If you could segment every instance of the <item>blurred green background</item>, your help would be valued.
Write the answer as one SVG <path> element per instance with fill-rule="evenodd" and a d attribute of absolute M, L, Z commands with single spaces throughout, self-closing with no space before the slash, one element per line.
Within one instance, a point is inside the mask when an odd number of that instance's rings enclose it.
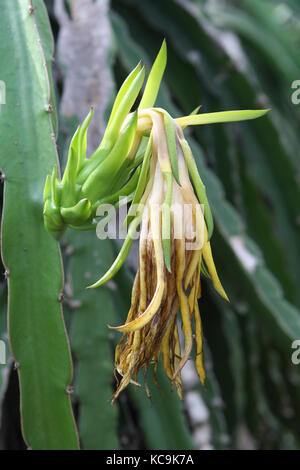
<path fill-rule="evenodd" d="M 167 40 L 168 64 L 157 104 L 163 106 L 174 116 L 188 114 L 201 103 L 203 112 L 269 107 L 272 111 L 260 120 L 239 124 L 211 125 L 187 131 L 216 221 L 212 244 L 216 265 L 231 302 L 226 305 L 204 280 L 200 305 L 205 341 L 206 386 L 200 386 L 191 360 L 184 374 L 184 400 L 180 402 L 161 373 L 161 390 L 153 389 L 151 373 L 147 379 L 154 394 L 150 403 L 143 391 L 130 385 L 113 408 L 109 402 L 114 385 L 113 371 L 113 348 L 117 337 L 108 332 L 107 325 L 117 323 L 127 315 L 135 262 L 129 263 L 109 286 L 90 292 L 84 291 L 89 279 L 96 279 L 115 257 L 118 246 L 109 240 L 103 241 L 88 233 L 68 233 L 62 243 L 66 276 L 66 298 L 64 310 L 71 342 L 75 371 L 73 402 L 83 448 L 90 449 L 184 449 L 300 449 L 300 366 L 292 363 L 292 342 L 300 338 L 300 167 L 299 162 L 300 134 L 300 105 L 295 98 L 295 81 L 300 79 L 300 6 L 298 0 L 124 0 L 98 1 L 102 8 L 96 9 L 97 2 L 86 0 L 77 3 L 71 0 L 63 2 L 46 2 L 58 52 L 63 53 L 65 45 L 74 50 L 67 65 L 57 52 L 53 67 L 59 114 L 59 151 L 63 166 L 66 149 L 77 122 L 87 113 L 89 105 L 98 100 L 105 116 L 109 110 L 109 102 L 124 78 L 140 59 L 146 62 L 148 72 L 163 39 Z M 87 59 L 92 52 L 88 38 L 98 26 L 101 33 L 98 41 L 99 55 L 105 51 L 106 77 L 95 90 L 86 77 L 68 86 L 87 94 L 87 102 L 67 111 L 67 80 L 85 55 Z M 1 433 L 1 448 L 23 448 L 18 415 L 18 386 L 14 375 L 1 366 L 1 398 L 2 402 Z M 3 279 L 1 294 L 0 332 L 6 341 L 5 303 L 6 291 Z M 69 25 L 81 21 L 84 27 L 72 30 Z M 98 73 L 96 60 L 89 74 Z M 71 39 L 65 43 L 68 26 Z M 104 98 L 97 99 L 102 87 Z"/>

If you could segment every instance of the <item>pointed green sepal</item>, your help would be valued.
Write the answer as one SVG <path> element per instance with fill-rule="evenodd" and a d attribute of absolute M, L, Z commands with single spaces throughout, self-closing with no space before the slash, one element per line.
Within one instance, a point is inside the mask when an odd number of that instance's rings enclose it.
<path fill-rule="evenodd" d="M 44 204 L 46 200 L 51 198 L 51 177 L 52 176 L 48 175 L 47 176 L 44 188 L 43 195 L 43 202 Z"/>
<path fill-rule="evenodd" d="M 144 192 L 146 186 L 150 163 L 150 159 L 152 152 L 152 132 L 149 138 L 144 157 L 140 174 L 133 200 L 125 220 L 123 224 L 123 228 L 129 226 L 135 216 L 134 212 L 133 212 L 136 206 L 140 201 Z"/>
<path fill-rule="evenodd" d="M 97 208 L 101 205 L 106 204 L 114 204 L 114 205 L 118 202 L 119 198 L 124 198 L 122 197 L 130 196 L 134 191 L 137 185 L 140 175 L 140 168 L 138 168 L 123 187 L 116 192 L 103 198 L 98 200 L 97 202 L 93 204 L 92 211 L 93 214 L 96 213 Z M 129 202 L 128 198 L 127 201 Z"/>
<path fill-rule="evenodd" d="M 87 142 L 87 134 L 88 128 L 94 115 L 94 109 L 92 106 L 87 116 L 81 126 L 80 126 L 78 138 L 78 162 L 77 171 L 79 171 L 82 165 L 86 158 Z"/>
<path fill-rule="evenodd" d="M 133 237 L 136 232 L 141 221 L 141 216 L 137 216 L 132 222 L 129 228 L 128 233 L 123 244 L 121 249 L 117 257 L 114 262 L 110 268 L 97 282 L 91 285 L 86 288 L 94 288 L 98 287 L 102 285 L 113 277 L 120 269 L 124 263 L 129 253 L 133 241 Z"/>
<path fill-rule="evenodd" d="M 47 199 L 45 202 L 43 211 L 44 219 L 44 225 L 47 230 L 54 238 L 58 239 L 62 236 L 66 229 L 66 225 L 63 222 L 59 209 L 55 206 L 53 206 L 50 199 Z"/>
<path fill-rule="evenodd" d="M 206 267 L 204 260 L 202 258 L 201 265 L 201 272 L 206 278 L 210 279 L 211 277 Z"/>
<path fill-rule="evenodd" d="M 203 105 L 200 105 L 196 107 L 190 114 L 191 115 L 197 115 L 202 106 Z M 188 126 L 184 125 L 180 127 L 183 129 L 181 130 L 183 130 Z"/>
<path fill-rule="evenodd" d="M 219 123 L 236 122 L 255 119 L 263 116 L 271 110 L 269 109 L 265 109 L 263 110 L 240 110 L 220 112 L 208 113 L 203 114 L 191 115 L 175 119 L 181 127 L 185 126 L 196 125 L 201 125 Z"/>
<path fill-rule="evenodd" d="M 137 111 L 136 111 L 130 115 L 115 145 L 109 155 L 88 177 L 82 187 L 82 193 L 83 197 L 87 197 L 93 204 L 99 199 L 108 196 L 120 169 L 127 157 L 133 142 L 137 125 Z"/>
<path fill-rule="evenodd" d="M 164 112 L 164 122 L 166 134 L 166 136 L 168 148 L 171 164 L 173 175 L 178 185 L 181 186 L 179 177 L 178 166 L 177 144 L 176 143 L 176 133 L 173 120 L 170 115 L 166 112 Z"/>
<path fill-rule="evenodd" d="M 78 160 L 78 155 L 75 146 L 71 144 L 68 157 L 67 164 L 63 177 L 61 185 L 62 189 L 61 190 L 61 206 L 66 207 L 72 207 L 76 202 L 76 180 Z"/>
<path fill-rule="evenodd" d="M 86 222 L 91 216 L 91 204 L 89 200 L 85 198 L 85 199 L 80 200 L 77 204 L 72 207 L 64 208 L 66 207 L 61 207 L 60 212 L 62 216 L 65 223 L 68 224 L 78 226 Z"/>
<path fill-rule="evenodd" d="M 128 90 L 123 97 L 110 124 L 107 128 L 104 135 L 103 140 L 100 147 L 108 145 L 111 147 L 115 143 L 120 131 L 122 125 L 125 119 L 129 113 L 139 93 L 143 83 L 145 76 L 145 69 L 144 65 L 133 81 L 131 85 Z"/>
<path fill-rule="evenodd" d="M 145 88 L 139 107 L 139 109 L 144 109 L 149 108 L 154 106 L 157 97 L 161 82 L 165 69 L 167 61 L 167 52 L 166 41 L 164 40 L 150 72 Z"/>
<path fill-rule="evenodd" d="M 164 202 L 162 208 L 162 239 L 164 258 L 165 263 L 166 267 L 170 273 L 172 272 L 171 267 L 171 214 L 172 192 L 172 173 L 165 173 L 163 174 L 166 184 L 166 193 Z"/>
<path fill-rule="evenodd" d="M 180 139 L 180 143 L 186 164 L 187 164 L 188 170 L 191 176 L 194 187 L 199 201 L 204 207 L 204 216 L 206 224 L 209 240 L 213 232 L 214 223 L 213 222 L 213 218 L 208 200 L 207 198 L 205 185 L 204 185 L 198 172 L 197 166 L 193 156 L 192 152 L 188 143 L 185 139 Z"/>
<path fill-rule="evenodd" d="M 107 126 L 111 126 L 110 125 L 115 116 L 118 111 L 119 108 L 122 101 L 132 84 L 134 80 L 137 76 L 140 71 L 141 71 L 142 64 L 141 60 L 138 64 L 127 77 L 123 83 L 118 93 L 114 102 L 113 106 Z"/>
<path fill-rule="evenodd" d="M 53 206 L 58 207 L 59 207 L 60 203 L 60 196 L 61 198 L 60 190 L 60 186 L 59 182 L 57 178 L 57 168 L 56 164 L 53 168 L 53 169 L 51 177 L 51 202 Z"/>
<path fill-rule="evenodd" d="M 139 93 L 143 83 L 145 75 L 145 68 L 143 67 L 136 76 L 125 94 L 122 98 L 115 114 L 109 126 L 107 127 L 101 143 L 89 160 L 85 161 L 76 181 L 80 184 L 83 184 L 92 172 L 108 157 L 118 138 L 122 124 L 130 111 Z"/>

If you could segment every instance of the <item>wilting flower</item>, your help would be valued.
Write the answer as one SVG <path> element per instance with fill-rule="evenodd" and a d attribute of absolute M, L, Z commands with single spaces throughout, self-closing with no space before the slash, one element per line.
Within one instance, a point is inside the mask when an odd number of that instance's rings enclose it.
<path fill-rule="evenodd" d="M 196 354 L 196 366 L 201 382 L 205 379 L 203 360 L 202 331 L 198 300 L 201 295 L 201 285 L 200 280 L 201 266 L 208 271 L 218 292 L 227 299 L 216 272 L 212 258 L 207 228 L 201 206 L 189 177 L 188 167 L 186 161 L 190 162 L 193 157 L 191 151 L 180 127 L 170 117 L 174 130 L 175 151 L 177 155 L 178 177 L 177 182 L 172 172 L 172 166 L 164 123 L 164 114 L 158 110 L 147 110 L 140 115 L 152 118 L 152 149 L 149 180 L 144 193 L 144 206 L 142 210 L 139 256 L 139 268 L 134 283 L 130 310 L 125 324 L 115 329 L 124 333 L 115 351 L 115 368 L 122 378 L 113 399 L 132 381 L 137 382 L 138 371 L 142 368 L 146 371 L 151 363 L 156 369 L 161 352 L 164 369 L 173 386 L 175 385 L 180 398 L 182 394 L 181 378 L 180 371 L 191 355 L 193 341 L 193 323 L 195 332 Z M 180 310 L 184 337 L 184 347 L 181 351 L 180 336 L 178 329 L 178 310 Z M 200 183 L 195 180 L 195 187 Z"/>
<path fill-rule="evenodd" d="M 100 145 L 90 157 L 86 156 L 87 130 L 93 115 L 93 109 L 76 132 L 71 142 L 66 168 L 62 179 L 57 178 L 56 168 L 47 178 L 44 191 L 44 218 L 46 229 L 58 239 L 68 227 L 85 230 L 96 230 L 95 218 L 98 207 L 108 202 L 118 206 L 119 198 L 128 196 L 132 202 L 126 220 L 128 233 L 118 256 L 108 272 L 97 282 L 89 287 L 97 287 L 109 280 L 120 268 L 128 255 L 134 235 L 140 225 L 139 266 L 133 286 L 130 309 L 125 324 L 113 328 L 123 333 L 115 351 L 115 369 L 121 377 L 113 401 L 129 383 L 138 384 L 138 373 L 141 368 L 146 372 L 152 363 L 155 375 L 160 355 L 167 375 L 181 398 L 182 393 L 181 370 L 191 355 L 194 337 L 196 347 L 195 356 L 196 368 L 202 383 L 205 379 L 202 331 L 198 300 L 201 296 L 201 275 L 209 277 L 214 287 L 222 297 L 228 300 L 217 274 L 212 255 L 210 241 L 213 230 L 213 221 L 204 186 L 199 175 L 191 149 L 183 134 L 183 129 L 187 126 L 252 119 L 262 116 L 267 110 L 254 110 L 199 114 L 197 109 L 189 116 L 174 119 L 163 109 L 153 107 L 156 99 L 166 64 L 166 46 L 164 42 L 150 72 L 140 104 L 136 112 L 130 112 L 142 86 L 146 70 L 140 63 L 125 80 L 116 98 L 106 130 Z M 179 310 L 181 319 L 181 333 L 178 320 Z"/>
<path fill-rule="evenodd" d="M 119 255 L 111 268 L 93 287 L 99 286 L 112 277 L 124 261 L 129 250 L 133 234 L 139 224 L 141 225 L 139 248 L 139 268 L 134 281 L 130 308 L 125 324 L 112 328 L 124 333 L 115 350 L 115 369 L 121 378 L 113 398 L 113 402 L 130 382 L 138 385 L 138 374 L 141 368 L 146 372 L 151 364 L 156 372 L 160 355 L 166 373 L 173 387 L 177 388 L 178 395 L 182 397 L 181 370 L 191 355 L 194 336 L 196 345 L 195 358 L 196 368 L 202 384 L 206 380 L 203 359 L 203 341 L 201 321 L 198 300 L 201 296 L 201 274 L 211 278 L 214 287 L 224 299 L 228 299 L 217 274 L 213 259 L 209 240 L 213 230 L 213 221 L 204 186 L 199 175 L 191 149 L 183 134 L 183 126 L 197 123 L 198 116 L 191 116 L 175 120 L 164 110 L 159 108 L 148 108 L 138 111 L 137 135 L 142 132 L 150 135 L 146 149 L 139 179 L 131 207 L 126 220 L 129 224 L 129 232 Z M 183 336 L 182 342 L 178 322 L 178 312 L 180 312 Z M 137 211 L 132 210 L 137 205 Z"/>

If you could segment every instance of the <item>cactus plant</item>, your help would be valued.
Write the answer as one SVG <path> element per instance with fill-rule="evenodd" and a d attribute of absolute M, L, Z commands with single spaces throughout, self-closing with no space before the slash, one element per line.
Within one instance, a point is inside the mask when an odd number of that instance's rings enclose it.
<path fill-rule="evenodd" d="M 19 376 L 23 435 L 28 447 L 36 449 L 78 449 L 77 433 L 70 402 L 69 388 L 72 378 L 71 358 L 61 309 L 63 282 L 62 264 L 58 244 L 44 229 L 42 222 L 42 182 L 57 159 L 55 144 L 55 110 L 54 93 L 51 83 L 52 38 L 46 10 L 42 2 L 21 0 L 20 2 L 7 2 L 2 8 L 0 33 L 1 37 L 1 57 L 6 66 L 2 71 L 2 79 L 6 82 L 7 103 L 1 110 L 1 121 L 0 132 L 2 144 L 1 157 L 1 167 L 4 180 L 4 200 L 2 222 L 2 256 L 9 287 L 8 302 L 10 343 L 16 371 Z"/>
<path fill-rule="evenodd" d="M 226 0 L 222 2 L 195 0 L 110 1 L 110 19 L 115 36 L 109 59 L 110 75 L 120 87 L 99 146 L 88 156 L 87 139 L 94 108 L 72 136 L 62 177 L 55 144 L 57 125 L 52 74 L 53 41 L 43 1 L 20 0 L 3 5 L 0 23 L 0 48 L 3 64 L 0 79 L 6 86 L 6 105 L 1 98 L 0 128 L 2 148 L 0 159 L 4 189 L 2 208 L 2 254 L 5 276 L 0 285 L 0 335 L 6 339 L 6 299 L 9 307 L 8 326 L 13 364 L 2 408 L 7 406 L 7 400 L 18 375 L 21 395 L 21 426 L 27 447 L 35 449 L 78 449 L 78 426 L 82 449 L 135 448 L 178 449 L 198 447 L 231 448 L 300 448 L 298 418 L 300 411 L 299 375 L 290 358 L 291 341 L 300 337 L 299 254 L 298 208 L 299 188 L 297 179 L 299 138 L 298 128 L 299 108 L 291 102 L 291 87 L 299 69 L 299 7 L 294 0 L 282 4 L 272 0 Z M 178 152 L 183 157 L 196 199 L 204 205 L 204 224 L 230 304 L 216 296 L 209 279 L 202 283 L 201 314 L 204 335 L 203 344 L 197 322 L 196 346 L 190 352 L 197 357 L 199 375 L 204 376 L 199 352 L 203 346 L 206 374 L 205 387 L 196 380 L 189 384 L 183 373 L 182 386 L 172 373 L 178 364 L 177 350 L 163 348 L 166 372 L 183 400 L 176 397 L 159 363 L 157 375 L 161 390 L 155 389 L 150 376 L 146 390 L 152 397 L 152 405 L 140 388 L 130 384 L 112 407 L 108 400 L 119 392 L 113 380 L 113 347 L 117 347 L 117 369 L 126 372 L 124 351 L 130 352 L 131 339 L 147 332 L 147 321 L 140 330 L 124 332 L 125 350 L 118 356 L 118 332 L 108 330 L 107 324 L 123 324 L 122 329 L 130 328 L 131 317 L 124 325 L 124 315 L 130 306 L 132 275 L 124 264 L 132 244 L 132 235 L 145 220 L 146 212 L 133 210 L 144 199 L 157 142 L 162 143 L 168 158 L 161 158 L 164 204 L 161 230 L 166 234 L 159 249 L 166 279 L 171 279 L 176 270 L 172 261 L 172 199 L 183 174 Z M 112 241 L 96 239 L 97 207 L 111 204 L 118 209 L 121 197 L 126 197 L 130 209 L 124 224 L 131 228 L 118 256 Z M 242 114 L 207 114 L 211 110 L 273 108 L 263 119 L 245 124 L 187 126 L 239 118 Z M 61 310 L 63 282 L 61 258 L 57 240 L 61 238 L 67 282 L 64 313 L 74 361 L 75 377 L 72 401 L 76 411 L 76 428 L 70 402 L 72 370 L 69 342 Z M 68 24 L 75 23 L 72 0 L 65 2 L 46 2 L 56 37 L 62 23 L 57 24 L 58 5 L 68 4 Z M 195 424 L 190 409 L 189 395 L 203 399 L 207 409 L 205 420 Z M 66 72 L 55 64 L 58 100 Z M 160 51 L 142 92 L 144 78 L 160 47 Z M 197 265 L 203 277 L 210 277 L 206 262 Z M 95 290 L 83 287 L 100 277 Z M 139 383 L 144 379 L 140 373 L 127 378 Z M 189 339 L 189 327 L 185 323 L 185 337 Z M 60 133 L 68 132 L 61 120 Z M 166 64 L 166 41 L 168 45 L 168 68 Z M 142 320 L 136 314 L 135 327 Z M 0 446 L 7 440 L 0 435 Z M 10 409 L 2 413 L 7 420 Z"/>
<path fill-rule="evenodd" d="M 118 411 L 116 407 L 107 406 L 113 393 L 112 385 L 113 377 L 111 365 L 113 356 L 113 346 L 110 338 L 111 334 L 106 326 L 115 314 L 113 300 L 114 291 L 107 287 L 92 292 L 82 289 L 83 284 L 99 270 L 105 271 L 113 259 L 113 250 L 110 240 L 99 241 L 92 233 L 69 233 L 67 240 L 70 260 L 67 264 L 67 275 L 72 291 L 73 318 L 71 323 L 70 334 L 73 355 L 76 362 L 76 381 L 74 387 L 76 396 L 80 402 L 79 429 L 83 449 L 118 449 Z"/>
<path fill-rule="evenodd" d="M 78 128 L 71 141 L 65 170 L 61 180 L 57 178 L 56 166 L 46 180 L 44 191 L 44 219 L 46 229 L 57 239 L 64 233 L 66 226 L 95 228 L 94 219 L 108 195 L 131 185 L 135 172 L 139 173 L 128 218 L 129 230 L 120 253 L 108 271 L 91 288 L 99 287 L 113 277 L 122 265 L 129 251 L 137 228 L 141 224 L 139 267 L 133 286 L 131 307 L 125 324 L 113 328 L 123 333 L 115 352 L 115 369 L 122 378 L 114 395 L 112 403 L 130 382 L 136 383 L 139 370 L 143 367 L 146 372 L 150 364 L 154 362 L 154 375 L 157 369 L 159 356 L 162 352 L 165 373 L 182 398 L 181 370 L 189 358 L 193 346 L 192 318 L 195 324 L 196 368 L 201 382 L 205 383 L 202 330 L 198 301 L 201 296 L 200 274 L 211 278 L 214 288 L 224 299 L 229 301 L 219 279 L 213 260 L 210 242 L 213 230 L 213 220 L 204 185 L 199 175 L 192 151 L 183 133 L 183 127 L 255 119 L 266 114 L 268 110 L 244 110 L 199 114 L 194 112 L 189 116 L 173 119 L 166 110 L 154 106 L 167 62 L 167 48 L 164 40 L 149 74 L 142 98 L 136 111 L 130 112 L 143 83 L 145 71 L 140 62 L 126 78 L 115 100 L 102 141 L 90 158 L 86 159 L 86 132 L 92 117 L 92 111 Z M 180 306 L 185 345 L 181 352 L 177 320 L 177 311 Z M 139 150 L 144 155 L 141 171 L 137 170 L 140 160 Z M 148 143 L 143 146 L 142 137 L 148 137 Z M 132 217 L 133 205 L 137 205 L 136 214 Z M 188 216 L 186 209 L 189 204 L 191 211 Z"/>

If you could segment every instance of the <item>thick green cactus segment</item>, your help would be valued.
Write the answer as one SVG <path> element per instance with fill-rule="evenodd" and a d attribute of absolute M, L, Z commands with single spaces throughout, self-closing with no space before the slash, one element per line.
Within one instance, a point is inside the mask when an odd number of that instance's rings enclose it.
<path fill-rule="evenodd" d="M 206 377 L 205 388 L 199 383 L 194 386 L 195 391 L 198 391 L 201 395 L 209 412 L 209 421 L 211 429 L 211 443 L 214 449 L 225 449 L 229 447 L 229 442 L 224 442 L 224 437 L 228 435 L 228 426 L 224 412 L 223 399 L 217 378 L 214 369 L 210 350 L 206 342 L 205 345 L 204 352 L 206 360 Z"/>
<path fill-rule="evenodd" d="M 9 361 L 9 354 L 7 340 L 7 291 L 6 286 L 4 286 L 1 282 L 0 287 L 0 347 L 0 421 L 1 423 L 2 405 L 3 395 L 5 392 L 5 388 L 6 382 L 4 378 L 5 376 L 5 369 L 7 368 Z"/>
<path fill-rule="evenodd" d="M 68 275 L 72 289 L 72 300 L 79 306 L 74 310 L 70 335 L 73 353 L 77 364 L 76 374 L 75 393 L 79 400 L 80 414 L 79 431 L 83 449 L 118 449 L 118 407 L 109 405 L 113 392 L 112 385 L 114 381 L 112 364 L 113 358 L 113 346 L 110 339 L 111 334 L 106 325 L 114 321 L 114 307 L 112 297 L 117 294 L 107 286 L 87 292 L 83 287 L 88 281 L 99 274 L 99 269 L 103 274 L 114 258 L 111 241 L 98 239 L 95 233 L 77 233 L 72 231 L 68 233 L 67 242 L 72 249 L 68 269 Z"/>
<path fill-rule="evenodd" d="M 44 181 L 56 162 L 56 153 L 53 123 L 53 91 L 49 85 L 51 81 L 48 67 L 52 57 L 52 41 L 46 11 L 42 1 L 19 0 L 15 2 L 6 2 L 2 4 L 0 22 L 0 47 L 1 59 L 5 65 L 0 78 L 6 82 L 6 105 L 1 108 L 0 133 L 2 150 L 0 164 L 5 175 L 4 204 L 2 224 L 2 256 L 8 274 L 9 296 L 8 302 L 10 343 L 20 380 L 22 425 L 23 435 L 28 446 L 33 449 L 78 449 L 77 433 L 70 402 L 69 385 L 72 379 L 72 367 L 70 353 L 60 304 L 63 281 L 61 258 L 58 245 L 43 227 L 42 209 Z"/>

